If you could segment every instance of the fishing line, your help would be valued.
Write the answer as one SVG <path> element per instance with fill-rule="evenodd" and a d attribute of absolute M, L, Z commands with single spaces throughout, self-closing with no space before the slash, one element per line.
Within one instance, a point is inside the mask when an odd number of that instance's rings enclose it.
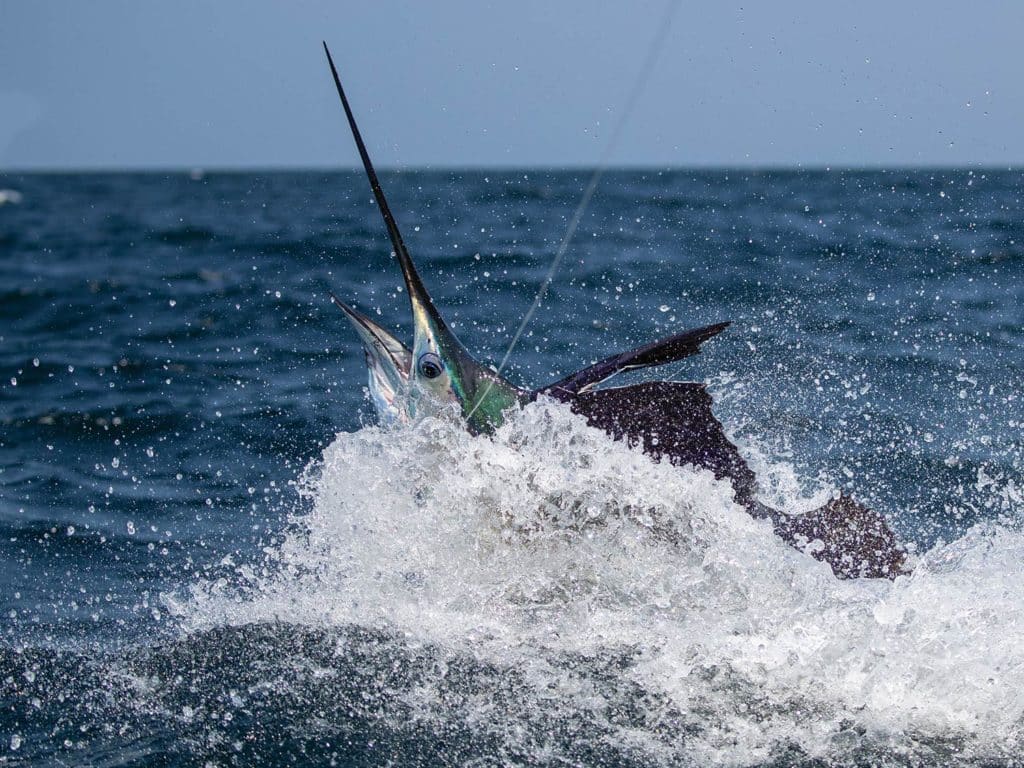
<path fill-rule="evenodd" d="M 531 305 L 525 314 L 511 341 L 509 346 L 497 369 L 499 375 L 505 367 L 521 336 L 542 302 L 576 232 L 583 215 L 590 202 L 607 167 L 611 156 L 618 143 L 624 128 L 654 68 L 668 35 L 673 18 L 680 4 L 679 0 L 669 0 L 647 54 L 634 82 L 626 103 L 613 129 L 611 136 L 575 210 L 560 244 L 543 281 Z"/>
<path fill-rule="evenodd" d="M 616 122 L 608 142 L 572 216 L 556 253 L 532 303 L 523 317 L 509 345 L 496 370 L 496 374 L 500 376 L 527 326 L 543 301 L 574 236 L 584 213 L 589 204 L 606 169 L 624 128 L 652 72 L 667 38 L 673 19 L 681 0 L 669 0 L 664 10 L 651 45 L 634 81 L 625 105 Z M 466 417 L 472 416 L 491 390 L 492 381 L 488 380 L 485 388 Z"/>

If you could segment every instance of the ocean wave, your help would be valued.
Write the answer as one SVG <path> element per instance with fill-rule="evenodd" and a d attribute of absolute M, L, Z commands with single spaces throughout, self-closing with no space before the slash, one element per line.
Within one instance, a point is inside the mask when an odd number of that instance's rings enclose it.
<path fill-rule="evenodd" d="M 213 242 L 218 238 L 218 234 L 210 228 L 191 225 L 182 225 L 182 226 L 163 229 L 154 232 L 149 236 L 154 240 L 173 245 L 192 245 Z"/>
<path fill-rule="evenodd" d="M 392 690 L 400 700 L 417 701 L 422 718 L 457 729 L 490 718 L 511 678 L 524 683 L 502 717 L 512 722 L 500 738 L 531 732 L 528 711 L 546 711 L 555 723 L 583 712 L 601 722 L 600 733 L 643 753 L 647 762 L 751 765 L 789 755 L 825 761 L 858 759 L 875 747 L 919 759 L 1001 758 L 1020 750 L 1019 727 L 1024 718 L 1024 653 L 1014 629 L 1024 620 L 1024 534 L 1010 527 L 986 523 L 952 544 L 924 553 L 912 576 L 889 581 L 836 581 L 826 566 L 781 544 L 766 524 L 754 520 L 732 501 L 731 487 L 706 472 L 660 464 L 586 426 L 561 407 L 534 403 L 490 437 L 473 437 L 443 419 L 427 419 L 410 428 L 342 433 L 307 472 L 303 485 L 309 511 L 293 516 L 292 531 L 261 565 L 241 567 L 235 578 L 197 583 L 189 593 L 165 596 L 185 631 L 200 637 L 218 628 L 275 622 L 316 630 L 359 626 L 401 637 L 374 674 L 401 662 L 401 645 L 435 647 L 444 664 L 458 666 L 466 656 L 499 671 L 470 706 L 449 706 L 445 676 Z M 638 714 L 619 723 L 614 716 L 624 690 Z M 551 733 L 550 749 L 568 758 L 576 747 Z M 817 502 L 794 495 L 785 501 L 792 512 Z"/>
<path fill-rule="evenodd" d="M 15 205 L 20 204 L 23 200 L 23 195 L 20 191 L 12 189 L 0 189 L 0 205 L 7 205 L 5 204 Z"/>
<path fill-rule="evenodd" d="M 608 174 L 513 363 L 535 385 L 597 358 L 691 325 L 731 318 L 735 324 L 700 356 L 651 374 L 709 380 L 717 414 L 760 477 L 765 501 L 793 512 L 816 507 L 839 486 L 885 514 L 919 548 L 916 573 L 895 583 L 841 583 L 732 504 L 731 488 L 704 474 L 655 464 L 554 408 L 532 405 L 489 439 L 436 419 L 394 432 L 360 427 L 364 357 L 325 292 L 380 310 L 383 324 L 409 339 L 407 298 L 361 174 L 211 174 L 198 184 L 184 174 L 10 175 L 24 202 L 0 208 L 3 291 L 0 295 L 0 539 L 3 543 L 0 762 L 251 764 L 342 762 L 368 764 L 778 765 L 1020 763 L 1021 574 L 1020 251 L 1015 221 L 1021 174 L 945 172 Z M 423 173 L 384 178 L 426 283 L 468 347 L 499 357 L 543 277 L 588 174 L 584 173 Z M 296 474 L 326 442 L 327 449 L 292 493 Z"/>

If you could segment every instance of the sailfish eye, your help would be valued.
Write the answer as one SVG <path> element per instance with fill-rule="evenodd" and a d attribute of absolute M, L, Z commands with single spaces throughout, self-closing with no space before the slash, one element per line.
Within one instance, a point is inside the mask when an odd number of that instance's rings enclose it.
<path fill-rule="evenodd" d="M 419 373 L 425 378 L 430 379 L 434 379 L 441 375 L 443 371 L 443 365 L 441 360 L 438 355 L 429 352 L 421 355 L 418 364 Z"/>

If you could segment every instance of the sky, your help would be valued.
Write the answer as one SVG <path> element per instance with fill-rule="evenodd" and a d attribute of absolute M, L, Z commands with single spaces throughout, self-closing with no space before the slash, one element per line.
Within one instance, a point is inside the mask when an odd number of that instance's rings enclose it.
<path fill-rule="evenodd" d="M 690 167 L 1016 166 L 1024 162 L 1024 44 L 1024 2 L 885 2 L 829 3 L 786 0 L 771 3 L 679 2 L 666 29 L 666 0 L 624 2 L 527 0 L 418 3 L 237 0 L 154 2 L 0 0 L 0 169 L 275 168 L 352 168 L 358 162 L 323 58 L 321 39 L 329 43 L 376 165 L 388 168 L 592 166 L 602 158 L 627 103 L 635 103 L 607 157 L 613 166 Z M 660 29 L 665 43 L 635 101 L 633 87 Z"/>

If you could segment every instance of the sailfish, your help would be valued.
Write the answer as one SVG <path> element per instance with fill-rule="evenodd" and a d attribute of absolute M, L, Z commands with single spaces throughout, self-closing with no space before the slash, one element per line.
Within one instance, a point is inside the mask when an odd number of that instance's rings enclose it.
<path fill-rule="evenodd" d="M 369 392 L 382 421 L 405 421 L 419 414 L 446 407 L 456 408 L 470 433 L 491 434 L 513 409 L 544 396 L 563 403 L 593 426 L 639 449 L 653 459 L 710 470 L 717 479 L 730 481 L 736 501 L 756 518 L 769 520 L 775 533 L 787 543 L 829 565 L 838 578 L 894 578 L 908 572 L 907 551 L 882 515 L 842 494 L 815 511 L 791 515 L 758 501 L 756 477 L 712 411 L 713 400 L 702 382 L 650 381 L 625 386 L 598 388 L 601 383 L 620 372 L 667 364 L 699 353 L 702 344 L 728 328 L 728 321 L 682 332 L 603 359 L 557 381 L 534 390 L 518 387 L 492 368 L 476 360 L 457 339 L 429 295 L 406 246 L 367 151 L 329 49 L 323 45 L 338 94 L 366 174 L 401 269 L 412 310 L 414 333 L 411 349 L 369 317 L 332 295 L 333 302 L 344 312 L 362 341 L 369 373 Z"/>

